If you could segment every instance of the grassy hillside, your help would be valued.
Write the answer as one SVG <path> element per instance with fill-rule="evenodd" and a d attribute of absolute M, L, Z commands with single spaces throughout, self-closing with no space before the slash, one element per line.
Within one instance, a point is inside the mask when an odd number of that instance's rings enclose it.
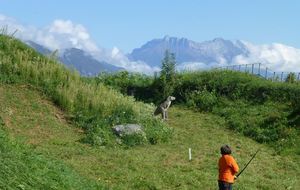
<path fill-rule="evenodd" d="M 61 160 L 47 154 L 42 154 L 33 148 L 32 144 L 36 143 L 40 140 L 37 138 L 30 142 L 26 141 L 25 146 L 19 138 L 23 136 L 19 135 L 25 130 L 30 130 L 39 128 L 39 132 L 44 134 L 48 132 L 43 131 L 44 124 L 41 121 L 43 117 L 49 117 L 49 113 L 47 107 L 39 107 L 40 102 L 30 102 L 34 97 L 34 93 L 21 86 L 15 86 L 13 87 L 0 85 L 0 103 L 1 101 L 0 113 L 0 189 L 21 189 L 19 190 L 33 189 L 106 189 L 100 183 L 78 174 L 74 169 L 68 166 Z M 51 127 L 55 122 L 46 119 L 48 127 Z M 33 135 L 40 137 L 38 138 L 45 140 L 45 136 L 41 136 L 38 132 Z M 31 126 L 32 122 L 28 122 L 28 120 L 37 122 L 34 127 Z M 30 106 L 36 108 L 31 110 Z M 35 132 L 30 132 L 32 135 Z M 28 103 L 34 103 L 29 105 Z M 24 89 L 24 94 L 22 91 Z M 52 128 L 47 129 L 51 130 Z"/>
<path fill-rule="evenodd" d="M 42 181 L 45 188 L 57 183 L 57 178 L 64 182 L 65 188 L 57 185 L 57 189 L 76 189 L 78 183 L 78 189 L 96 189 L 97 182 L 113 189 L 216 189 L 217 169 L 217 161 L 220 155 L 219 150 L 221 145 L 227 143 L 233 147 L 233 154 L 241 168 L 258 148 L 263 148 L 235 185 L 235 189 L 271 189 L 300 189 L 300 184 L 298 178 L 300 174 L 300 161 L 299 156 L 280 156 L 271 148 L 265 145 L 261 145 L 254 141 L 224 128 L 225 120 L 221 117 L 207 113 L 197 113 L 178 107 L 171 107 L 169 125 L 174 128 L 174 137 L 170 142 L 156 145 L 141 145 L 134 148 L 98 148 L 80 142 L 85 135 L 82 130 L 75 128 L 68 121 L 65 114 L 58 108 L 43 94 L 29 86 L 19 85 L 0 85 L 0 116 L 3 120 L 5 132 L 14 143 L 26 143 L 26 155 L 37 155 L 38 159 L 45 158 L 56 165 L 47 170 L 49 164 L 37 165 L 37 168 L 43 168 L 44 176 L 40 169 L 36 172 L 28 170 L 27 174 L 33 177 L 24 179 L 22 172 L 14 173 L 14 178 L 10 177 L 3 181 L 12 184 L 11 188 L 22 184 L 31 189 L 40 189 Z M 28 168 L 35 166 L 36 161 L 22 163 L 23 158 L 12 155 L 9 160 L 13 165 L 7 165 L 6 169 L 21 165 Z M 188 147 L 192 148 L 193 157 L 192 161 L 188 161 Z M 31 179 L 35 179 L 35 183 L 27 186 L 26 183 L 31 183 Z M 86 178 L 92 181 L 88 184 L 84 183 Z M 62 175 L 59 179 L 56 175 Z"/>
<path fill-rule="evenodd" d="M 142 138 L 132 138 L 141 140 L 137 141 L 130 141 L 130 145 L 149 143 L 155 144 L 159 142 L 167 141 L 171 134 L 171 130 L 162 122 L 152 117 L 153 106 L 137 102 L 132 97 L 124 96 L 119 92 L 110 89 L 103 85 L 91 82 L 87 83 L 76 72 L 70 71 L 61 64 L 54 60 L 43 56 L 37 53 L 32 49 L 18 40 L 4 35 L 0 35 L 0 82 L 8 84 L 28 84 L 38 89 L 52 99 L 55 104 L 59 106 L 67 113 L 70 119 L 85 131 L 86 135 L 83 141 L 98 146 L 116 146 L 116 141 L 111 129 L 114 125 L 121 124 L 133 123 L 142 125 L 146 134 L 146 141 Z M 128 141 L 122 141 L 126 146 Z M 128 140 L 128 137 L 123 138 Z"/>
<path fill-rule="evenodd" d="M 253 75 L 234 71 L 225 71 L 214 70 L 202 72 L 189 72 L 177 73 L 172 95 L 176 97 L 175 104 L 182 104 L 196 111 L 213 113 L 220 116 L 224 117 L 226 122 L 226 127 L 234 131 L 249 137 L 261 143 L 267 143 L 275 148 L 278 153 L 285 154 L 296 154 L 300 155 L 299 149 L 300 143 L 300 83 L 282 82 L 272 82 Z M 137 98 L 146 102 L 153 101 L 161 99 L 162 94 L 156 93 L 161 91 L 160 78 L 152 78 L 136 74 L 129 74 L 124 72 L 111 75 L 101 75 L 94 80 L 99 83 L 103 83 L 109 85 L 123 93 L 132 94 Z M 142 84 L 138 81 L 145 81 L 149 81 Z"/>
<path fill-rule="evenodd" d="M 212 112 L 225 118 L 227 127 L 246 136 L 250 137 L 261 143 L 267 143 L 273 146 L 278 153 L 295 154 L 300 155 L 299 149 L 300 143 L 300 83 L 293 84 L 291 83 L 273 82 L 248 74 L 232 71 L 211 71 L 207 72 L 182 73 L 178 77 L 179 85 L 177 85 L 174 93 L 177 98 L 188 106 L 197 110 Z"/>

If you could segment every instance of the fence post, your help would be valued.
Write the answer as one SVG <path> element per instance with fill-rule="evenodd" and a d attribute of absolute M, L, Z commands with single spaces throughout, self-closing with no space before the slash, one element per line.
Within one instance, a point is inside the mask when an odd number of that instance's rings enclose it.
<path fill-rule="evenodd" d="M 245 69 L 246 74 L 247 72 L 247 65 L 249 64 L 246 64 Z"/>
<path fill-rule="evenodd" d="M 268 69 L 266 66 L 265 78 L 267 79 L 267 75 Z"/>
<path fill-rule="evenodd" d="M 275 71 L 273 74 L 273 81 L 275 81 Z"/>
<path fill-rule="evenodd" d="M 241 69 L 241 65 L 239 65 L 239 72 Z"/>
<path fill-rule="evenodd" d="M 254 68 L 254 64 L 252 64 L 252 73 L 253 75 Z"/>
<path fill-rule="evenodd" d="M 297 80 L 300 80 L 300 71 L 298 74 Z"/>
<path fill-rule="evenodd" d="M 258 74 L 259 76 L 260 74 L 261 63 L 259 63 Z"/>
<path fill-rule="evenodd" d="M 283 71 L 281 74 L 281 81 L 283 81 Z"/>

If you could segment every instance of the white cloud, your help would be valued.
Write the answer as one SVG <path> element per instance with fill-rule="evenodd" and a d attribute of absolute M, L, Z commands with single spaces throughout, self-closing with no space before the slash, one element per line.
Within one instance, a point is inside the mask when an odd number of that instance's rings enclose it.
<path fill-rule="evenodd" d="M 247 54 L 242 54 L 234 57 L 232 61 L 227 60 L 223 56 L 216 57 L 217 62 L 208 63 L 192 62 L 187 62 L 179 64 L 177 68 L 179 70 L 188 70 L 192 71 L 197 70 L 204 70 L 216 67 L 222 67 L 230 65 L 241 64 L 245 64 L 262 63 L 264 67 L 268 67 L 270 70 L 278 72 L 300 72 L 300 49 L 295 48 L 293 47 L 278 43 L 267 44 L 261 45 L 256 45 L 249 42 L 244 41 L 240 41 L 244 46 L 248 52 Z"/>
<path fill-rule="evenodd" d="M 177 65 L 176 69 L 179 71 L 191 71 L 204 70 L 208 70 L 214 68 L 220 67 L 224 67 L 228 65 L 228 64 L 225 58 L 223 58 L 219 57 L 218 60 L 219 62 L 206 63 L 200 62 L 184 62 Z"/>
<path fill-rule="evenodd" d="M 102 51 L 92 40 L 86 28 L 79 24 L 75 24 L 69 20 L 55 20 L 49 25 L 42 28 L 37 28 L 33 26 L 26 26 L 19 23 L 14 19 L 10 17 L 4 15 L 0 15 L 0 28 L 7 28 L 8 35 L 17 30 L 16 37 L 17 37 L 23 40 L 31 40 L 52 50 L 60 49 L 64 49 L 73 47 L 81 49 L 92 53 Z"/>
<path fill-rule="evenodd" d="M 63 20 L 59 19 L 55 20 L 49 25 L 41 28 L 37 28 L 33 26 L 26 26 L 19 23 L 14 19 L 0 14 L 0 28 L 8 28 L 8 34 L 10 34 L 17 30 L 16 37 L 17 37 L 23 40 L 31 40 L 52 50 L 61 50 L 69 48 L 76 48 L 81 49 L 87 52 L 97 59 L 101 61 L 105 61 L 111 64 L 122 67 L 130 71 L 146 73 L 147 74 L 151 74 L 155 71 L 157 71 L 160 69 L 155 67 L 153 68 L 143 62 L 131 62 L 118 48 L 114 48 L 111 50 L 99 47 L 91 38 L 87 30 L 83 25 L 74 23 L 69 20 Z"/>
<path fill-rule="evenodd" d="M 255 63 L 259 62 L 263 64 L 267 67 L 272 69 L 274 71 L 281 71 L 285 72 L 300 71 L 300 49 L 299 49 L 281 44 L 277 43 L 274 43 L 270 45 L 255 45 L 251 43 L 247 42 L 243 42 L 247 49 L 248 49 L 249 53 L 247 56 L 241 55 L 235 57 L 233 63 L 236 64 L 244 64 Z"/>
<path fill-rule="evenodd" d="M 161 71 L 159 67 L 152 67 L 142 61 L 131 61 L 116 47 L 114 47 L 110 52 L 110 56 L 106 56 L 110 58 L 111 59 L 107 60 L 108 62 L 120 67 L 126 68 L 129 71 L 135 72 L 139 72 L 151 75 L 152 74 L 155 72 Z"/>
<path fill-rule="evenodd" d="M 102 50 L 92 41 L 87 30 L 83 26 L 79 24 L 75 24 L 69 20 L 54 20 L 50 25 L 43 28 L 38 31 L 32 40 L 38 43 L 51 49 L 64 49 L 73 47 L 84 50 L 93 54 Z"/>
<path fill-rule="evenodd" d="M 211 68 L 211 66 L 205 63 L 197 62 L 186 62 L 182 63 L 178 65 L 177 65 L 176 69 L 180 71 L 191 71 L 202 70 L 206 70 L 210 68 Z"/>

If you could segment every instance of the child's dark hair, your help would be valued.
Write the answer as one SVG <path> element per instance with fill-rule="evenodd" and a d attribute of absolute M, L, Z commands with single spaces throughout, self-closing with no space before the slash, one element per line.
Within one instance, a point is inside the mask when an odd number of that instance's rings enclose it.
<path fill-rule="evenodd" d="M 222 155 L 227 155 L 232 153 L 230 152 L 232 152 L 230 147 L 227 145 L 223 145 L 220 149 Z"/>

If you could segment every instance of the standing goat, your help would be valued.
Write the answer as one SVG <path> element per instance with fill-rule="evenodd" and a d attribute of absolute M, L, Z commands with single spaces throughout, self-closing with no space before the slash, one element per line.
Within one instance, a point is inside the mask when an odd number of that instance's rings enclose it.
<path fill-rule="evenodd" d="M 175 100 L 175 97 L 171 96 L 170 96 L 166 99 L 168 100 L 166 100 L 158 106 L 154 112 L 154 116 L 155 115 L 161 114 L 162 115 L 162 119 L 164 120 L 168 119 L 168 113 L 167 111 L 171 104 L 171 101 Z"/>

